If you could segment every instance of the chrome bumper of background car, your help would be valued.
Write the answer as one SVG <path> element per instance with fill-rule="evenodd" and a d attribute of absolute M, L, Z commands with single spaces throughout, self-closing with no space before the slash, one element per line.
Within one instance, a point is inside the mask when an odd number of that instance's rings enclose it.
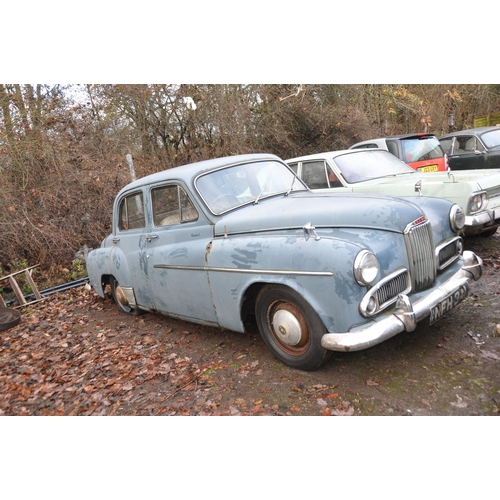
<path fill-rule="evenodd" d="M 492 209 L 487 211 L 481 212 L 477 214 L 465 217 L 465 230 L 468 227 L 474 228 L 478 226 L 482 226 L 491 222 L 493 222 L 500 217 L 500 214 L 498 210 L 493 211 Z"/>
<path fill-rule="evenodd" d="M 454 306 L 468 295 L 469 284 L 472 280 L 477 281 L 482 275 L 482 259 L 470 251 L 465 251 L 463 255 L 463 267 L 447 281 L 413 304 L 406 295 L 400 294 L 393 314 L 377 322 L 373 322 L 369 325 L 346 333 L 328 333 L 323 336 L 321 343 L 324 348 L 335 351 L 358 351 L 374 346 L 404 331 L 412 332 L 420 321 L 430 316 L 433 309 L 445 300 L 455 301 Z"/>

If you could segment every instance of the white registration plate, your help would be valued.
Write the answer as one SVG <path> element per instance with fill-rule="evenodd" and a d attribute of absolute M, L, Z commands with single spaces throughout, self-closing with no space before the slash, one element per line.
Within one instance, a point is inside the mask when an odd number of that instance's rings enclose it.
<path fill-rule="evenodd" d="M 444 299 L 439 303 L 432 307 L 430 313 L 429 324 L 432 324 L 437 321 L 449 311 L 466 298 L 468 294 L 469 290 L 468 282 L 467 284 L 462 285 L 455 291 L 451 293 Z"/>

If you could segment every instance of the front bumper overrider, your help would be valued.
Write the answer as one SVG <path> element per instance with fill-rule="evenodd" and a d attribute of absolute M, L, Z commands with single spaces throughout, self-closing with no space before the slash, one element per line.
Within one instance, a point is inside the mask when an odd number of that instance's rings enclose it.
<path fill-rule="evenodd" d="M 467 297 L 470 282 L 479 280 L 482 273 L 482 259 L 470 251 L 463 251 L 463 267 L 446 281 L 412 304 L 407 295 L 400 294 L 393 313 L 378 321 L 371 322 L 368 326 L 362 326 L 345 333 L 327 333 L 323 335 L 321 343 L 324 348 L 335 351 L 359 351 L 376 345 L 404 331 L 409 332 L 414 331 L 419 322 L 430 316 L 433 309 L 448 298 L 455 304 Z"/>

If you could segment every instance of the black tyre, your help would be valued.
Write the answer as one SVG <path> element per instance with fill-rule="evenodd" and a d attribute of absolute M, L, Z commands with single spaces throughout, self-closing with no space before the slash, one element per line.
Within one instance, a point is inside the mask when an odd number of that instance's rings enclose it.
<path fill-rule="evenodd" d="M 256 318 L 258 327 L 264 341 L 275 357 L 290 367 L 308 371 L 316 370 L 331 357 L 332 352 L 321 346 L 321 339 L 326 330 L 320 318 L 311 306 L 295 291 L 286 287 L 277 285 L 267 285 L 259 293 L 256 300 Z"/>
<path fill-rule="evenodd" d="M 481 233 L 480 234 L 481 237 L 485 237 L 485 238 L 493 236 L 497 232 L 497 228 L 496 228 L 485 231 L 484 231 Z"/>
<path fill-rule="evenodd" d="M 21 319 L 21 314 L 18 310 L 1 306 L 0 309 L 0 331 L 6 330 L 11 328 L 15 326 L 20 323 Z"/>
<path fill-rule="evenodd" d="M 118 282 L 114 277 L 112 277 L 110 283 L 111 290 L 113 298 L 120 312 L 131 315 L 138 315 L 143 314 L 143 311 L 136 307 L 132 307 L 129 303 Z"/>

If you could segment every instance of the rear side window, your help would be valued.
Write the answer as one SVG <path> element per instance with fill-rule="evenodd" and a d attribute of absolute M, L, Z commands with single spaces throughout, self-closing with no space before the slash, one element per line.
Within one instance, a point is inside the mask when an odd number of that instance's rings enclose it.
<path fill-rule="evenodd" d="M 388 151 L 398 158 L 399 158 L 398 146 L 397 146 L 396 142 L 392 141 L 387 141 L 387 145 Z"/>
<path fill-rule="evenodd" d="M 142 192 L 138 192 L 127 196 L 121 200 L 119 208 L 119 221 L 118 225 L 119 229 L 123 231 L 135 229 L 140 229 L 145 227 L 144 205 Z"/>
<path fill-rule="evenodd" d="M 449 137 L 451 138 L 442 139 L 440 142 L 441 146 L 446 154 L 450 155 L 452 140 L 453 138 Z"/>
<path fill-rule="evenodd" d="M 316 161 L 312 162 L 303 163 L 302 168 L 302 180 L 307 184 L 310 189 L 317 189 L 328 188 L 330 187 L 328 182 L 326 166 L 324 161 Z"/>
<path fill-rule="evenodd" d="M 165 226 L 194 221 L 198 220 L 198 212 L 182 188 L 176 185 L 171 185 L 152 189 L 153 221 L 155 226 Z"/>
<path fill-rule="evenodd" d="M 364 144 L 353 147 L 352 149 L 367 149 L 378 148 L 378 145 L 374 143 L 370 143 L 368 144 Z"/>

